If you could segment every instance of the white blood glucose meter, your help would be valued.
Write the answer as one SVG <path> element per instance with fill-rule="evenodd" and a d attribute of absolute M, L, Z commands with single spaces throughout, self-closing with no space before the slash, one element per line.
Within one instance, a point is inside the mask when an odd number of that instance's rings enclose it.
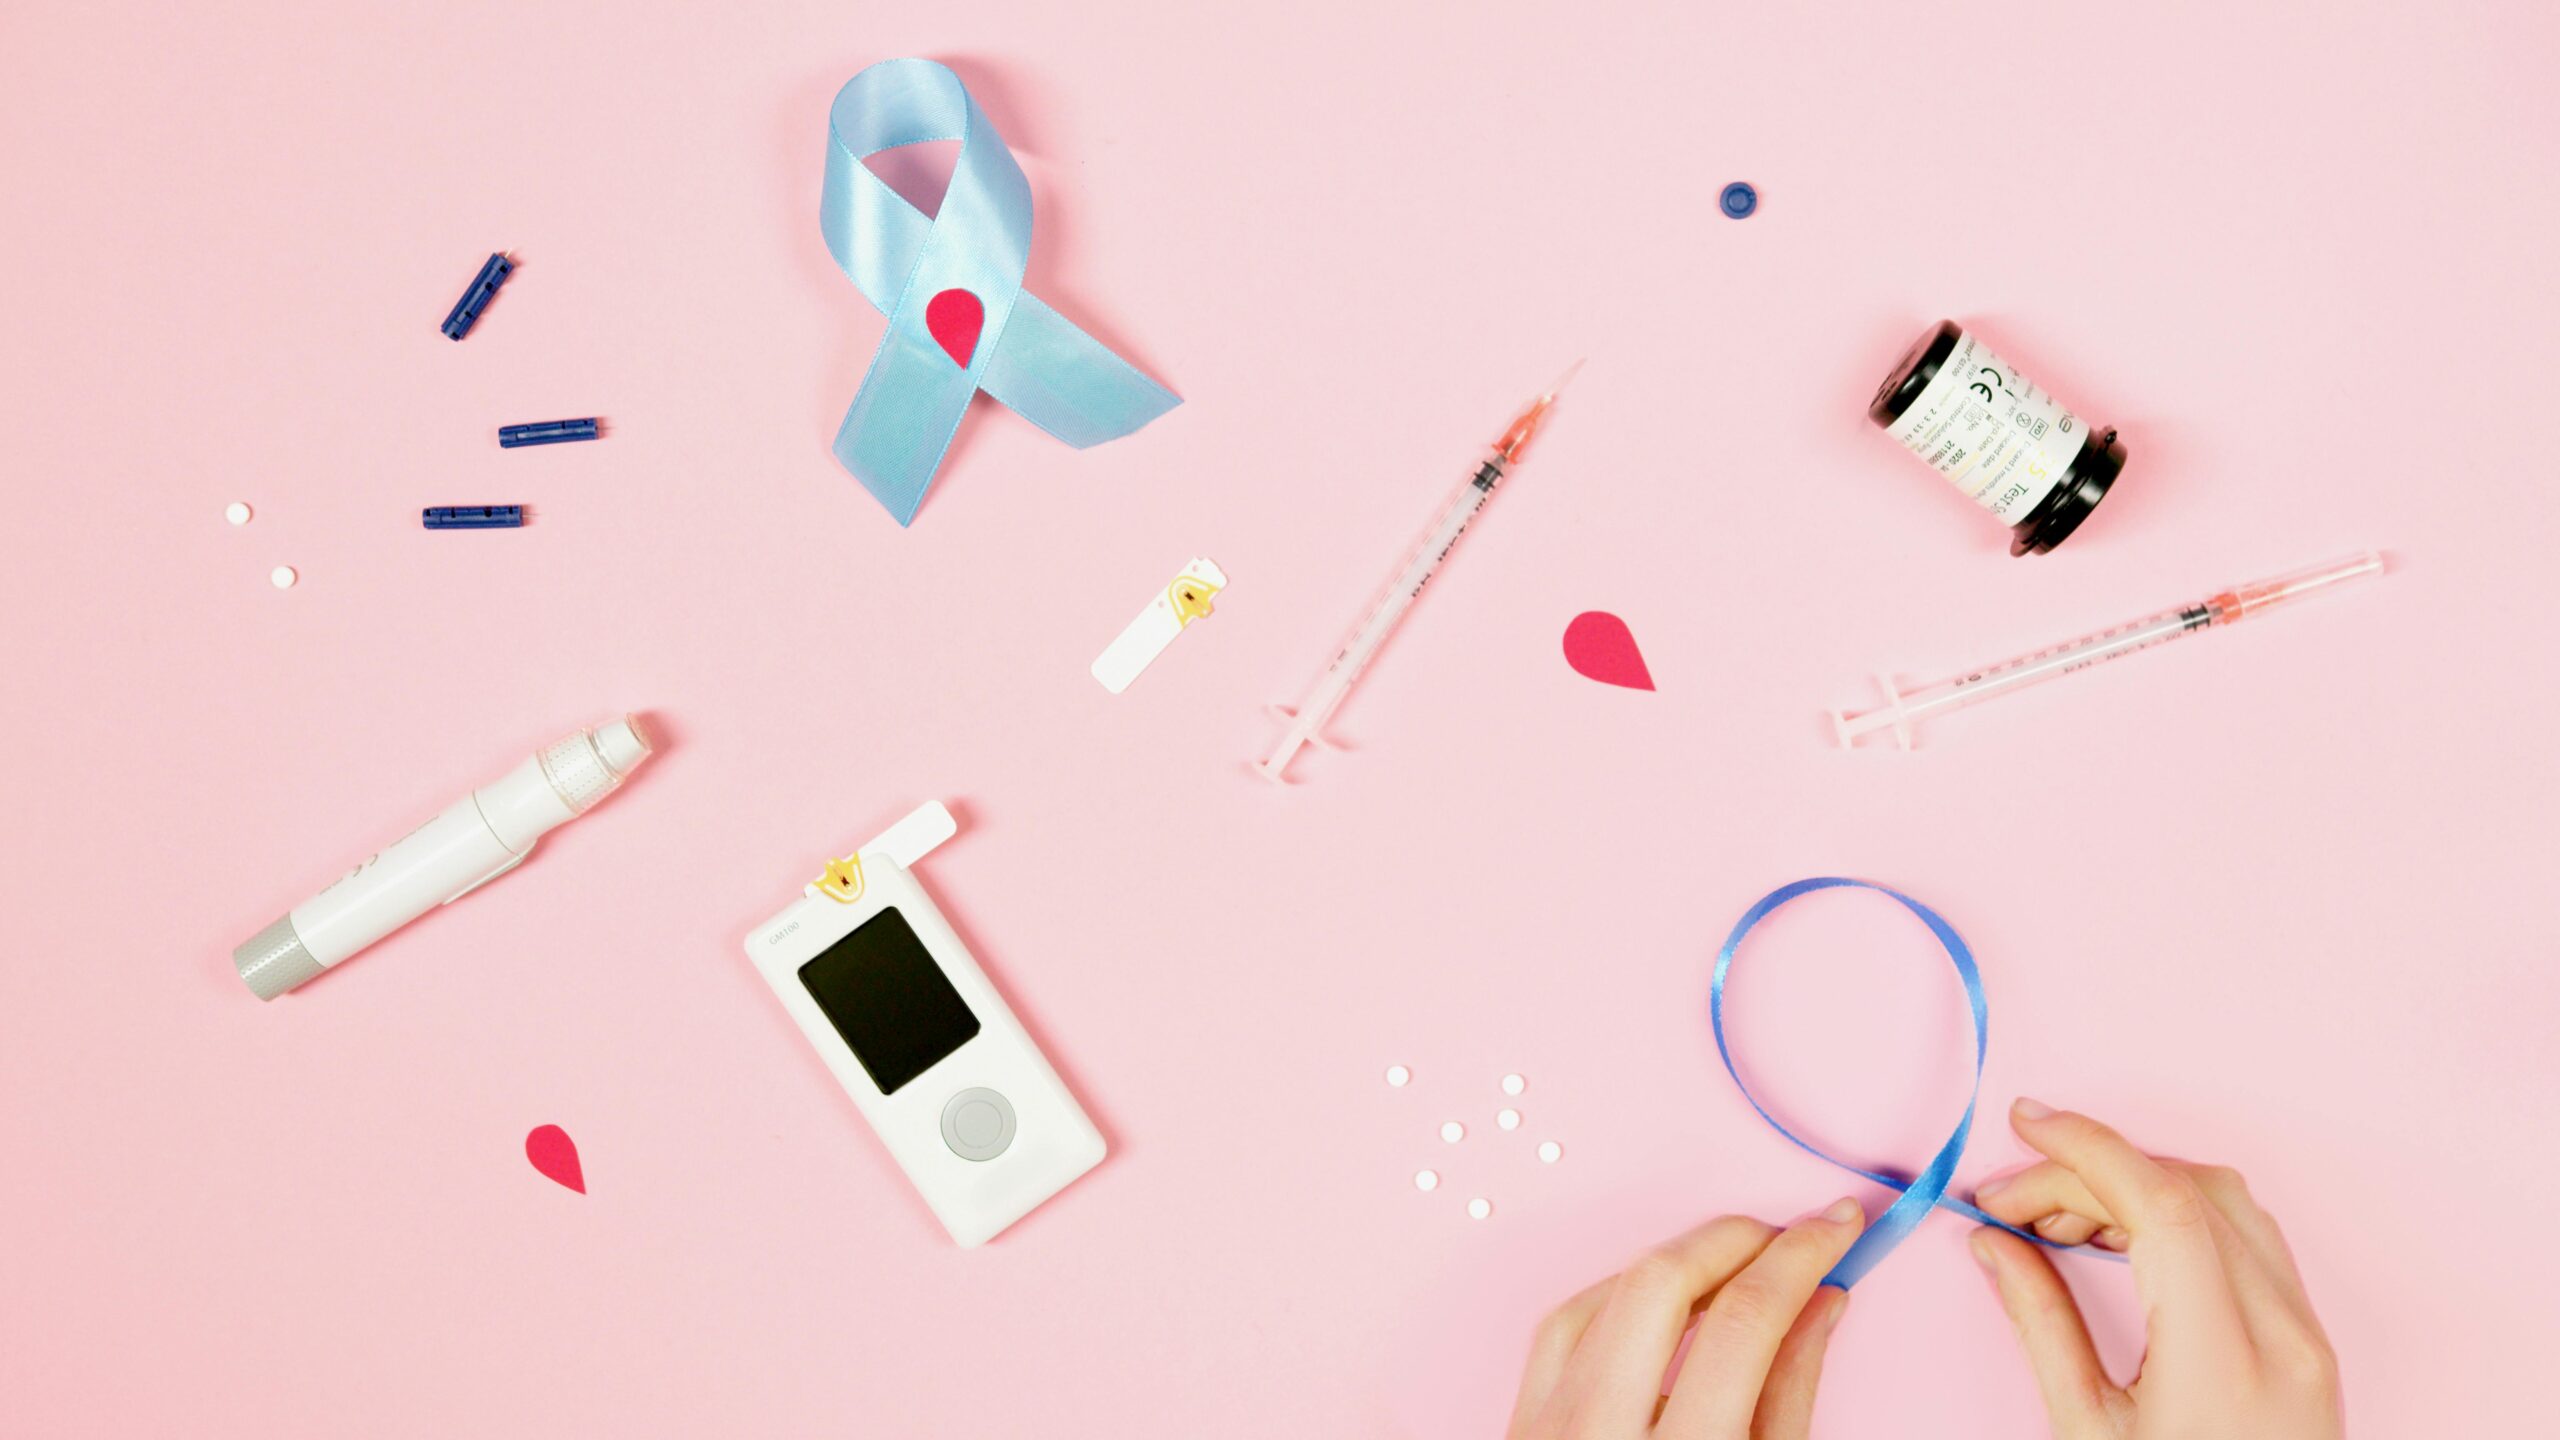
<path fill-rule="evenodd" d="M 830 861 L 798 902 L 754 930 L 744 951 L 959 1246 L 972 1249 L 997 1234 L 1100 1162 L 1107 1150 L 1103 1139 L 908 868 L 957 831 L 944 805 L 930 801 L 849 857 Z"/>

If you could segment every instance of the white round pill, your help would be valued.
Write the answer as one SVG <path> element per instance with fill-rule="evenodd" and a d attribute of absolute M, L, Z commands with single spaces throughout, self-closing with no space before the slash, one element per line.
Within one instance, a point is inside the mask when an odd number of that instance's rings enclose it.
<path fill-rule="evenodd" d="M 1440 1178 L 1436 1171 L 1424 1169 L 1417 1172 L 1414 1177 L 1414 1184 L 1418 1190 L 1428 1192 L 1437 1188 Z"/>
<path fill-rule="evenodd" d="M 299 576 L 293 567 L 280 565 L 274 568 L 270 575 L 271 582 L 277 589 L 288 589 L 295 585 Z"/>
<path fill-rule="evenodd" d="M 226 506 L 224 513 L 226 520 L 233 526 L 245 525 L 253 517 L 251 507 L 245 503 L 235 501 Z"/>
<path fill-rule="evenodd" d="M 1517 1129 L 1521 1122 L 1521 1114 L 1517 1109 L 1505 1108 L 1498 1112 L 1497 1121 L 1500 1128 L 1506 1131 Z"/>
<path fill-rule="evenodd" d="M 1402 1087 L 1408 1084 L 1411 1078 L 1411 1072 L 1408 1067 L 1399 1064 L 1389 1066 L 1385 1072 L 1386 1083 L 1393 1087 Z"/>
<path fill-rule="evenodd" d="M 1493 1207 L 1487 1199 L 1475 1198 L 1468 1201 L 1467 1212 L 1470 1217 L 1477 1220 L 1484 1220 L 1491 1215 Z"/>
<path fill-rule="evenodd" d="M 1526 1084 L 1524 1076 L 1513 1072 L 1502 1077 L 1500 1084 L 1504 1094 L 1511 1096 L 1520 1096 L 1525 1090 Z"/>
<path fill-rule="evenodd" d="M 1439 1132 L 1442 1139 L 1448 1143 L 1457 1143 L 1464 1138 L 1465 1130 L 1462 1124 L 1453 1120 L 1444 1123 Z"/>
<path fill-rule="evenodd" d="M 1560 1160 L 1563 1153 L 1562 1147 L 1557 1142 L 1547 1141 L 1540 1144 L 1537 1151 L 1538 1159 L 1544 1163 L 1552 1164 Z"/>

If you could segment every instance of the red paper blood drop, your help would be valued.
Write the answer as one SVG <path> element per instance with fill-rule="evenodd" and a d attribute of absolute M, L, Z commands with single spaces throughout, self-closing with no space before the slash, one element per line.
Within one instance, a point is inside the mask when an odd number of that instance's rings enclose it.
<path fill-rule="evenodd" d="M 1563 651 L 1568 663 L 1576 672 L 1601 683 L 1650 691 L 1655 687 L 1629 627 L 1616 615 L 1602 611 L 1587 611 L 1573 618 L 1563 634 Z"/>
<path fill-rule="evenodd" d="M 942 291 L 933 296 L 926 307 L 925 320 L 929 333 L 964 370 L 969 364 L 983 326 L 984 310 L 979 298 L 967 290 L 954 288 Z"/>
<path fill-rule="evenodd" d="M 584 1195 L 583 1175 L 575 1143 L 559 1126 L 545 1124 L 530 1131 L 524 1141 L 527 1159 L 539 1173 L 565 1187 Z"/>

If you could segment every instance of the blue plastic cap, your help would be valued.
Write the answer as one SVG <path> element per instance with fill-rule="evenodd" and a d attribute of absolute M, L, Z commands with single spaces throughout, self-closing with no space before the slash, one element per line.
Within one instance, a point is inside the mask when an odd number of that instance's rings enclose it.
<path fill-rule="evenodd" d="M 1748 217 L 1756 211 L 1758 200 L 1756 189 L 1747 182 L 1736 181 L 1724 186 L 1720 196 L 1720 207 L 1728 218 L 1739 219 Z"/>
<path fill-rule="evenodd" d="M 423 526 L 428 529 L 517 528 L 524 524 L 524 508 L 520 505 L 496 506 L 447 506 L 425 507 L 422 512 Z"/>
<path fill-rule="evenodd" d="M 471 331 L 483 310 L 514 268 L 511 260 L 503 252 L 491 254 L 471 284 L 449 313 L 441 328 L 448 338 L 459 341 Z"/>
<path fill-rule="evenodd" d="M 586 418 L 504 426 L 499 429 L 500 445 L 508 448 L 598 439 L 599 430 L 598 419 Z"/>

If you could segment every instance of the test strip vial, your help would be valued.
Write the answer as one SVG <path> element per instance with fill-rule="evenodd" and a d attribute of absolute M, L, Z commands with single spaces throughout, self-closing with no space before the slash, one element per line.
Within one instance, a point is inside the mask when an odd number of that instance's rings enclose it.
<path fill-rule="evenodd" d="M 503 426 L 499 431 L 500 445 L 506 449 L 596 439 L 598 435 L 598 419 L 586 418 Z"/>
<path fill-rule="evenodd" d="M 1942 320 L 1912 346 L 1878 388 L 1868 417 L 1982 507 L 2012 527 L 2011 555 L 2044 554 L 2068 537 L 2105 496 L 2127 459 L 2114 429 L 2097 427 L 2067 409 L 1951 320 Z"/>

